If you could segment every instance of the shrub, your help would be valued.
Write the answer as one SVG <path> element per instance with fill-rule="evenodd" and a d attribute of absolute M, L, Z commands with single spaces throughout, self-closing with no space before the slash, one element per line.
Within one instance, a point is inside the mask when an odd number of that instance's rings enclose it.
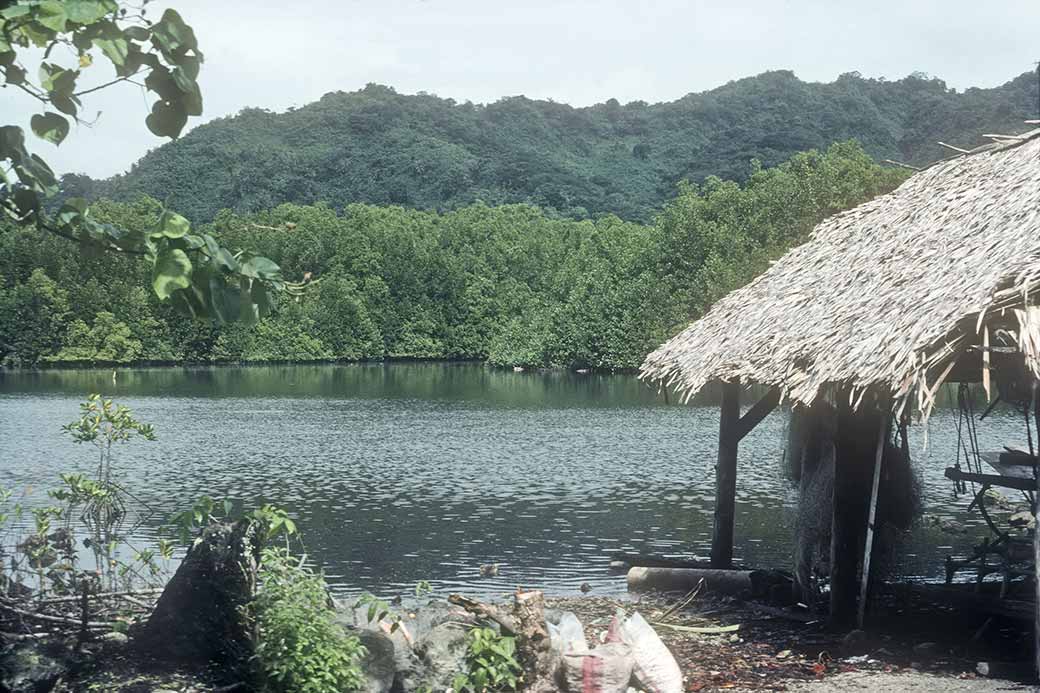
<path fill-rule="evenodd" d="M 468 643 L 466 659 L 467 672 L 461 673 L 454 679 L 452 689 L 459 693 L 466 691 L 481 693 L 485 691 L 493 691 L 516 690 L 522 669 L 515 657 L 515 638 L 502 635 L 493 629 L 485 627 L 477 627 L 470 630 L 467 639 Z"/>
<path fill-rule="evenodd" d="M 365 651 L 359 640 L 343 631 L 333 620 L 334 613 L 330 604 L 323 577 L 303 565 L 303 560 L 292 556 L 286 548 L 268 548 L 263 551 L 260 573 L 260 589 L 252 607 L 257 633 L 256 660 L 264 691 L 272 693 L 337 693 L 350 690 L 359 690 L 362 684 L 362 675 L 359 661 Z"/>

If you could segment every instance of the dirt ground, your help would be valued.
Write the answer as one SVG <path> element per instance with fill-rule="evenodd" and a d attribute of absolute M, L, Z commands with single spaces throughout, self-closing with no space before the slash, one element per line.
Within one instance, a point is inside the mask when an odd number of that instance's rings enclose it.
<path fill-rule="evenodd" d="M 791 693 L 820 693 L 879 692 L 892 693 L 897 691 L 915 693 L 992 693 L 1012 691 L 1035 691 L 1035 687 L 1029 685 L 994 679 L 960 678 L 954 676 L 924 672 L 910 671 L 891 673 L 871 671 L 859 671 L 836 674 L 818 681 L 792 683 L 785 689 Z"/>
<path fill-rule="evenodd" d="M 1016 623 L 991 623 L 984 638 L 971 639 L 980 625 L 977 620 L 960 613 L 890 607 L 880 608 L 866 630 L 850 634 L 829 632 L 823 622 L 806 613 L 727 598 L 698 598 L 688 607 L 665 618 L 665 614 L 679 599 L 657 595 L 624 602 L 592 596 L 549 600 L 549 607 L 575 612 L 584 625 L 589 642 L 598 642 L 617 610 L 639 611 L 654 627 L 675 656 L 683 672 L 686 691 L 795 691 L 809 693 L 848 691 L 939 691 L 945 693 L 1040 690 L 1022 681 L 1031 675 L 1031 669 L 1020 660 L 1029 658 L 1031 634 Z M 976 668 L 981 660 L 1001 667 L 1003 679 L 981 677 Z M 725 632 L 710 632 L 725 627 Z"/>

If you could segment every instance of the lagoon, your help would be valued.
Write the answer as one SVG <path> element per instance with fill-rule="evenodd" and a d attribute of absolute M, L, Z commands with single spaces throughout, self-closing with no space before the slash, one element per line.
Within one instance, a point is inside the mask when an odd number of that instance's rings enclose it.
<path fill-rule="evenodd" d="M 384 596 L 411 593 L 418 581 L 428 580 L 436 592 L 463 591 L 477 596 L 500 595 L 521 585 L 559 595 L 575 594 L 584 582 L 598 595 L 624 593 L 624 578 L 607 574 L 607 565 L 614 552 L 639 552 L 678 557 L 706 556 L 710 545 L 718 414 L 709 393 L 686 406 L 665 400 L 631 375 L 501 371 L 470 362 L 133 369 L 23 372 L 0 372 L 0 483 L 30 504 L 46 502 L 45 492 L 64 471 L 92 472 L 95 462 L 90 449 L 69 442 L 59 429 L 78 415 L 78 403 L 93 391 L 132 407 L 138 419 L 155 424 L 158 442 L 133 442 L 118 452 L 115 463 L 123 484 L 140 499 L 133 543 L 149 545 L 168 517 L 203 495 L 230 499 L 247 508 L 266 501 L 286 508 L 298 521 L 309 557 L 324 569 L 333 590 L 342 595 L 371 591 Z M 915 427 L 912 450 L 924 500 L 923 517 L 903 540 L 894 571 L 919 579 L 941 576 L 944 555 L 964 551 L 985 533 L 978 518 L 965 512 L 971 498 L 955 498 L 942 470 L 955 462 L 957 412 L 947 408 L 932 415 L 926 449 L 922 427 Z M 736 559 L 751 565 L 789 568 L 796 493 L 781 471 L 787 413 L 778 409 L 742 442 L 738 473 Z M 984 450 L 1025 439 L 1020 414 L 998 410 L 979 428 Z M 934 516 L 958 520 L 970 529 L 966 535 L 946 535 L 929 520 Z M 481 578 L 480 564 L 499 563 L 497 577 Z"/>

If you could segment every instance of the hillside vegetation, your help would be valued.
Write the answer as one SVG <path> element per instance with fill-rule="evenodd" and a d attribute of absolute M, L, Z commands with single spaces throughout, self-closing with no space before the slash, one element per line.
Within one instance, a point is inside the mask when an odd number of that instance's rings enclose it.
<path fill-rule="evenodd" d="M 982 132 L 1021 132 L 1023 119 L 1036 115 L 1036 76 L 1028 72 L 998 88 L 952 91 L 941 80 L 915 76 L 891 82 L 845 74 L 832 83 L 805 83 L 786 70 L 738 80 L 713 90 L 661 104 L 609 102 L 586 108 L 513 96 L 483 107 L 422 94 L 405 96 L 378 84 L 353 93 L 331 92 L 315 103 L 280 114 L 253 108 L 199 127 L 186 136 L 150 152 L 126 175 L 103 181 L 69 175 L 64 182 L 68 193 L 130 201 L 143 193 L 163 200 L 196 222 L 212 220 L 222 208 L 249 214 L 287 203 L 306 205 L 325 203 L 338 210 L 354 202 L 446 211 L 479 202 L 489 205 L 531 203 L 551 214 L 581 219 L 611 213 L 627 220 L 649 222 L 684 178 L 698 184 L 711 175 L 744 182 L 751 173 L 751 158 L 772 167 L 803 151 L 854 138 L 877 160 L 889 158 L 914 164 L 928 163 L 944 155 L 936 140 L 973 146 Z"/>
<path fill-rule="evenodd" d="M 906 177 L 906 170 L 880 167 L 853 141 L 797 155 L 773 169 L 753 165 L 744 184 L 709 177 L 700 185 L 684 184 L 651 224 L 639 224 L 608 215 L 594 221 L 559 218 L 529 203 L 492 207 L 477 203 L 448 213 L 353 203 L 338 211 L 327 205 L 282 204 L 257 214 L 219 213 L 208 229 L 224 244 L 256 250 L 280 264 L 289 278 L 308 272 L 319 281 L 298 301 L 285 301 L 278 312 L 253 327 L 176 320 L 168 303 L 159 303 L 150 290 L 147 264 L 111 253 L 83 257 L 74 244 L 27 227 L 0 232 L 0 361 L 11 365 L 128 363 L 140 361 L 243 361 L 410 358 L 480 358 L 499 365 L 635 368 L 648 351 L 724 293 L 750 279 L 783 250 L 800 241 L 819 220 L 893 188 Z M 100 202 L 95 212 L 132 229 L 153 222 L 161 206 L 147 197 L 131 203 Z"/>

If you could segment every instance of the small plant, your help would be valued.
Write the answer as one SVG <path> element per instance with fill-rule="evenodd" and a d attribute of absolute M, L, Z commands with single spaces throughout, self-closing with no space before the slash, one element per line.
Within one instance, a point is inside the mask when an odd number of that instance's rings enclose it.
<path fill-rule="evenodd" d="M 131 409 L 92 393 L 80 406 L 80 417 L 62 428 L 77 444 L 88 443 L 96 448 L 98 456 L 97 470 L 93 478 L 78 474 L 61 474 L 64 487 L 48 493 L 53 499 L 65 504 L 64 520 L 68 531 L 73 512 L 78 509 L 80 520 L 86 527 L 90 535 L 86 542 L 93 551 L 97 568 L 101 573 L 108 588 L 114 590 L 120 585 L 128 588 L 134 576 L 140 577 L 139 568 L 143 568 L 154 577 L 158 569 L 147 553 L 138 552 L 132 563 L 124 563 L 117 559 L 117 549 L 124 541 L 120 535 L 123 523 L 127 515 L 126 503 L 129 493 L 115 481 L 113 473 L 113 446 L 138 438 L 154 442 L 156 438 L 152 425 L 135 420 Z"/>
<path fill-rule="evenodd" d="M 262 690 L 272 693 L 335 693 L 361 689 L 363 680 L 359 661 L 366 651 L 357 638 L 349 635 L 336 624 L 323 577 L 306 567 L 301 558 L 295 558 L 285 548 L 266 548 L 262 554 L 259 592 L 251 607 L 251 614 L 255 620 L 257 640 L 255 659 L 259 672 Z"/>
<path fill-rule="evenodd" d="M 417 598 L 421 598 L 431 593 L 432 591 L 432 587 L 428 580 L 422 580 L 417 583 L 415 590 L 415 595 Z"/>
<path fill-rule="evenodd" d="M 455 677 L 452 687 L 456 693 L 470 692 L 479 693 L 486 691 L 516 691 L 523 669 L 515 657 L 516 650 L 514 637 L 502 635 L 492 628 L 486 627 L 475 627 L 469 631 L 467 638 L 466 671 Z"/>
<path fill-rule="evenodd" d="M 106 483 L 111 481 L 112 448 L 114 444 L 128 441 L 135 437 L 140 437 L 149 441 L 156 440 L 152 426 L 135 420 L 130 409 L 121 405 L 116 406 L 112 400 L 103 399 L 100 394 L 92 394 L 80 405 L 81 417 L 62 428 L 68 432 L 76 443 L 91 443 L 99 450 L 99 462 L 97 476 L 98 481 Z"/>
<path fill-rule="evenodd" d="M 210 523 L 222 520 L 232 521 L 236 519 L 233 502 L 227 499 L 218 502 L 207 496 L 202 496 L 188 509 L 176 514 L 170 518 L 169 524 L 175 531 L 182 544 L 187 545 L 191 537 Z M 244 515 L 239 519 L 250 519 L 258 525 L 260 543 L 264 544 L 273 538 L 282 535 L 288 543 L 289 538 L 297 534 L 297 527 L 285 510 L 269 504 L 265 504 Z"/>
<path fill-rule="evenodd" d="M 400 627 L 401 619 L 400 615 L 395 613 L 385 601 L 369 593 L 363 593 L 354 604 L 355 609 L 362 608 L 366 608 L 366 619 L 368 623 L 375 623 L 387 619 L 391 622 L 390 633 L 394 632 Z"/>

